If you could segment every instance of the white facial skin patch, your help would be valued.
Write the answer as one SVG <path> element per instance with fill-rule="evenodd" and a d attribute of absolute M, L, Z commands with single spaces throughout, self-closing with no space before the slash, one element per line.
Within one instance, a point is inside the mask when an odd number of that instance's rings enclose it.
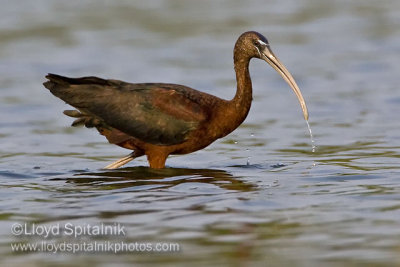
<path fill-rule="evenodd" d="M 256 45 L 255 47 L 257 50 L 261 59 L 262 56 L 261 53 L 258 47 Z"/>
<path fill-rule="evenodd" d="M 268 46 L 270 45 L 258 39 L 257 42 L 262 45 L 264 46 Z M 256 46 L 255 46 L 260 56 L 261 59 L 261 56 L 262 58 L 261 53 L 260 49 Z"/>
<path fill-rule="evenodd" d="M 264 42 L 260 40 L 257 40 L 257 42 L 261 44 L 262 45 L 263 45 L 267 46 L 268 45 Z"/>

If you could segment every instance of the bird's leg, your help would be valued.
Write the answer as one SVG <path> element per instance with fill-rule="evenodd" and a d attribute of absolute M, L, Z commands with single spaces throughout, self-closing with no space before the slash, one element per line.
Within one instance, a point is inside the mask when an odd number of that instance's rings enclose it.
<path fill-rule="evenodd" d="M 139 150 L 135 150 L 130 154 L 129 155 L 118 160 L 104 167 L 103 169 L 115 169 L 120 167 L 126 164 L 136 158 L 143 155 L 144 154 L 143 152 Z"/>
<path fill-rule="evenodd" d="M 115 169 L 120 167 L 124 165 L 134 159 L 136 157 L 132 157 L 132 156 L 130 153 L 129 155 L 118 160 L 104 167 L 103 169 Z"/>
<path fill-rule="evenodd" d="M 146 153 L 150 168 L 161 169 L 161 168 L 165 168 L 165 163 L 168 156 L 168 154 L 165 154 L 161 152 L 156 152 L 154 153 Z"/>

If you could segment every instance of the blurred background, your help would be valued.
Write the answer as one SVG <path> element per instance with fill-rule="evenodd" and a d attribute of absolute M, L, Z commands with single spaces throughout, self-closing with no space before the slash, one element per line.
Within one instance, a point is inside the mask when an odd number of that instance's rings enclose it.
<path fill-rule="evenodd" d="M 400 136 L 399 132 L 400 94 L 398 85 L 400 45 L 400 2 L 392 0 L 328 1 L 307 0 L 269 1 L 254 0 L 204 1 L 165 0 L 131 1 L 126 0 L 100 1 L 0 0 L 0 264 L 32 266 L 73 265 L 143 265 L 184 266 L 190 265 L 249 266 L 281 265 L 370 266 L 400 264 Z M 233 46 L 239 35 L 248 30 L 258 31 L 267 37 L 273 50 L 297 80 L 309 107 L 311 125 L 317 148 L 312 153 L 310 137 L 295 95 L 277 73 L 264 62 L 253 59 L 250 65 L 254 94 L 253 106 L 244 124 L 231 134 L 201 151 L 189 155 L 172 157 L 167 161 L 168 169 L 159 171 L 149 170 L 145 159 L 137 159 L 121 170 L 106 172 L 100 168 L 130 152 L 110 144 L 94 130 L 68 127 L 72 120 L 61 113 L 69 107 L 48 92 L 42 85 L 48 72 L 75 77 L 91 75 L 134 82 L 165 82 L 182 84 L 228 99 L 233 98 L 236 85 L 232 56 Z M 76 223 L 120 222 L 126 225 L 128 234 L 119 241 L 178 242 L 182 248 L 179 253 L 82 253 L 78 254 L 12 253 L 11 242 L 32 242 L 31 238 L 15 238 L 9 228 L 15 221 L 50 225 L 66 221 Z M 64 242 L 64 237 L 56 236 L 52 242 Z"/>

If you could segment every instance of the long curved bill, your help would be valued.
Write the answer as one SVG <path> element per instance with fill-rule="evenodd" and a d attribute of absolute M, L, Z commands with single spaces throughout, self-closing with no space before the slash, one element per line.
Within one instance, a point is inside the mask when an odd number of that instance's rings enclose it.
<path fill-rule="evenodd" d="M 282 77 L 290 86 L 293 90 L 297 97 L 302 109 L 304 118 L 307 122 L 309 117 L 307 107 L 305 101 L 299 88 L 297 84 L 294 79 L 290 73 L 286 68 L 274 54 L 269 47 L 270 46 L 266 46 L 264 50 L 259 54 L 261 54 L 261 58 L 271 65 Z"/>

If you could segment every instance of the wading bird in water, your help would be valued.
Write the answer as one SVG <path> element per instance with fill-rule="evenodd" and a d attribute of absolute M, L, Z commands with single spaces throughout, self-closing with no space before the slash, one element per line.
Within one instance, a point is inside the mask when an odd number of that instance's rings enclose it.
<path fill-rule="evenodd" d="M 252 31 L 242 33 L 236 42 L 234 49 L 234 65 L 237 83 L 237 90 L 233 100 L 225 100 L 217 97 L 182 85 L 162 83 L 129 83 L 117 80 L 103 79 L 95 77 L 70 78 L 52 74 L 46 76 L 47 80 L 44 85 L 51 93 L 77 109 L 64 111 L 65 115 L 76 118 L 72 126 L 84 125 L 89 128 L 94 127 L 112 143 L 134 151 L 130 154 L 105 167 L 107 169 L 117 168 L 140 156 L 146 155 L 151 168 L 164 168 L 167 157 L 172 154 L 187 154 L 205 148 L 216 140 L 225 136 L 237 128 L 245 119 L 249 111 L 252 100 L 252 84 L 249 72 L 249 63 L 252 58 L 262 59 L 271 65 L 293 89 L 300 103 L 305 120 L 308 120 L 308 111 L 300 90 L 291 74 L 273 53 L 267 40 L 262 34 Z"/>

